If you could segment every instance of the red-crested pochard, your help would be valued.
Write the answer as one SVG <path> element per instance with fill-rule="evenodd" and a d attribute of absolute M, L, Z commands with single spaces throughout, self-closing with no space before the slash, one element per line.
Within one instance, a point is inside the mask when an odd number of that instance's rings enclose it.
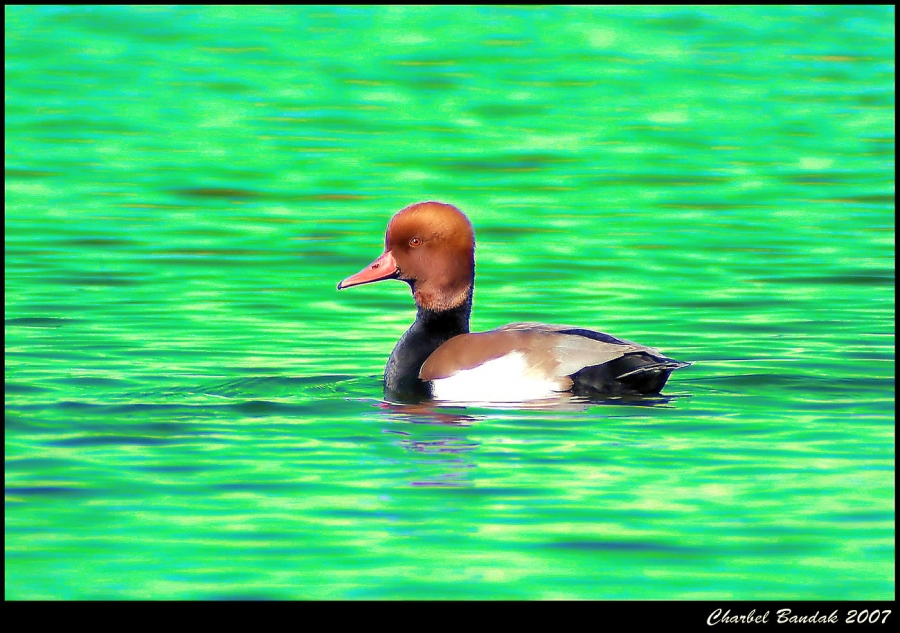
<path fill-rule="evenodd" d="M 471 223 L 460 210 L 449 204 L 431 201 L 414 204 L 399 211 L 388 223 L 384 253 L 364 269 L 338 283 L 338 289 L 389 279 L 398 279 L 409 283 L 417 306 L 417 319 L 395 345 L 384 371 L 385 393 L 389 399 L 410 400 L 428 398 L 445 401 L 486 402 L 517 402 L 554 397 L 565 391 L 589 397 L 658 394 L 672 371 L 690 364 L 668 358 L 657 350 L 596 331 L 577 327 L 536 323 L 514 323 L 484 333 L 468 333 L 473 299 L 475 239 Z"/>

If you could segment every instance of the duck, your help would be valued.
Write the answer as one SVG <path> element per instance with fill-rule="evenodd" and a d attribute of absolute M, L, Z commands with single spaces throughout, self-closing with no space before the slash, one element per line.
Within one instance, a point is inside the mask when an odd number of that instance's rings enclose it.
<path fill-rule="evenodd" d="M 416 319 L 393 348 L 384 370 L 384 398 L 399 402 L 427 401 L 472 402 L 525 402 L 545 400 L 566 394 L 595 399 L 658 395 L 673 371 L 691 365 L 665 356 L 658 350 L 588 328 L 530 322 L 513 323 L 485 332 L 470 332 L 475 276 L 475 232 L 467 216 L 454 205 L 434 200 L 407 205 L 391 218 L 386 229 L 383 253 L 365 268 L 337 283 L 337 290 L 387 280 L 401 280 L 410 286 L 417 310 Z"/>

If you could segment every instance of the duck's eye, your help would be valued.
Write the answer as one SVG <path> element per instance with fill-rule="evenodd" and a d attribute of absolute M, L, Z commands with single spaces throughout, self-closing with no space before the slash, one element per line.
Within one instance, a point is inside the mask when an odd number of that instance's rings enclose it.
<path fill-rule="evenodd" d="M 413 237 L 409 242 L 410 246 L 414 247 L 418 246 L 422 243 L 421 239 L 417 237 Z"/>

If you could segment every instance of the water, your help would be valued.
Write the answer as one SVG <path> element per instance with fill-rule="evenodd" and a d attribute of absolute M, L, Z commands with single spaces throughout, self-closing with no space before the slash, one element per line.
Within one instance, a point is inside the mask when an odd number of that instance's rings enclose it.
<path fill-rule="evenodd" d="M 747 8 L 185 7 L 6 7 L 5 430 L 6 469 L 5 584 L 8 599 L 169 598 L 290 598 L 893 599 L 894 593 L 894 11 L 892 7 Z M 391 348 L 415 316 L 406 284 L 385 282 L 337 294 L 334 284 L 380 255 L 385 223 L 402 206 L 428 198 L 454 203 L 470 215 L 478 238 L 474 331 L 523 320 L 576 324 L 644 343 L 694 365 L 673 375 L 660 402 L 508 408 L 401 407 L 382 402 L 380 374 Z"/>

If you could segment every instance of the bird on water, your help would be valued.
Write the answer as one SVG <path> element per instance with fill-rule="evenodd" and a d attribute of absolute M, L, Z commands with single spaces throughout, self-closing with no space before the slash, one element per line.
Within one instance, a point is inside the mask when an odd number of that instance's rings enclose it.
<path fill-rule="evenodd" d="M 475 236 L 470 220 L 459 209 L 450 204 L 430 201 L 409 205 L 395 214 L 387 226 L 384 251 L 374 262 L 338 283 L 337 290 L 389 279 L 397 279 L 409 283 L 417 308 L 416 320 L 395 345 L 384 371 L 385 397 L 399 401 L 522 402 L 552 398 L 566 392 L 591 398 L 658 395 L 673 371 L 690 365 L 664 356 L 659 350 L 583 327 L 537 323 L 513 323 L 486 332 L 470 333 L 469 322 L 473 303 Z"/>

